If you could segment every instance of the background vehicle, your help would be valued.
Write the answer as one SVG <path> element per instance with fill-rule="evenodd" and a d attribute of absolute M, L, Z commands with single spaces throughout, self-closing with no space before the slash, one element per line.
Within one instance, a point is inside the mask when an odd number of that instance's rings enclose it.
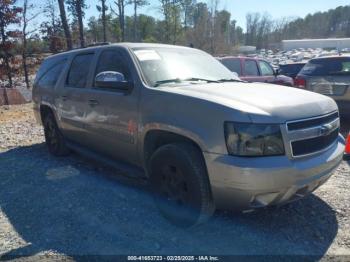
<path fill-rule="evenodd" d="M 341 114 L 345 116 L 350 116 L 350 56 L 341 55 L 343 56 L 334 56 L 318 58 L 310 60 L 303 68 L 297 76 L 295 82 L 296 87 L 308 90 L 332 97 L 338 104 Z"/>
<path fill-rule="evenodd" d="M 345 154 L 344 156 L 345 160 L 350 160 L 350 133 L 349 133 L 346 140 Z"/>
<path fill-rule="evenodd" d="M 289 86 L 293 86 L 293 80 L 289 77 L 283 75 L 279 75 L 267 61 L 260 59 L 253 58 L 247 57 L 221 57 L 217 59 L 231 71 L 235 72 L 239 75 L 240 79 L 251 82 L 262 82 Z"/>
<path fill-rule="evenodd" d="M 342 160 L 344 149 L 344 139 L 339 133 L 339 118 L 336 104 L 332 99 L 318 94 L 297 89 L 259 83 L 242 82 L 213 57 L 202 51 L 191 48 L 165 45 L 131 43 L 108 45 L 71 51 L 52 56 L 44 61 L 37 74 L 33 90 L 34 110 L 37 119 L 42 121 L 47 145 L 50 152 L 58 156 L 66 155 L 72 149 L 91 157 L 126 170 L 132 175 L 148 179 L 152 185 L 155 202 L 164 216 L 178 225 L 189 226 L 202 222 L 212 214 L 216 208 L 233 208 L 243 210 L 282 204 L 301 198 L 314 190 L 329 178 Z"/>
<path fill-rule="evenodd" d="M 279 67 L 280 71 L 279 72 L 280 74 L 285 75 L 290 77 L 294 80 L 303 67 L 305 66 L 306 62 L 294 62 L 296 63 L 292 63 L 280 64 Z"/>

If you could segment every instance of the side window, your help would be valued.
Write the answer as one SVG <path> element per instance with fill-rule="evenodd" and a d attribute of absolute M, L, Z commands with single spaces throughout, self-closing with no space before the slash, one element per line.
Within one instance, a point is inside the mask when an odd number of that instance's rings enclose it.
<path fill-rule="evenodd" d="M 113 71 L 118 72 L 123 74 L 126 80 L 131 80 L 131 75 L 121 55 L 118 51 L 112 50 L 107 50 L 102 52 L 99 58 L 96 69 L 95 76 L 100 73 L 106 71 Z"/>
<path fill-rule="evenodd" d="M 261 74 L 264 76 L 270 76 L 274 75 L 274 72 L 272 68 L 267 62 L 263 61 L 259 61 L 260 71 L 261 69 Z"/>
<path fill-rule="evenodd" d="M 67 86 L 74 87 L 82 88 L 85 87 L 90 68 L 90 67 L 94 54 L 81 54 L 83 55 L 78 55 L 73 59 L 68 75 L 66 83 Z"/>
<path fill-rule="evenodd" d="M 258 70 L 257 63 L 253 60 L 245 60 L 244 65 L 244 71 L 246 76 L 259 76 L 259 72 Z"/>
<path fill-rule="evenodd" d="M 240 59 L 224 59 L 223 61 L 222 59 L 222 63 L 232 72 L 236 72 L 239 75 L 241 75 L 241 64 Z"/>
<path fill-rule="evenodd" d="M 42 74 L 37 83 L 38 87 L 52 88 L 55 86 L 58 79 L 64 67 L 66 60 L 67 59 L 63 59 L 58 61 L 49 68 L 48 69 L 45 73 Z"/>

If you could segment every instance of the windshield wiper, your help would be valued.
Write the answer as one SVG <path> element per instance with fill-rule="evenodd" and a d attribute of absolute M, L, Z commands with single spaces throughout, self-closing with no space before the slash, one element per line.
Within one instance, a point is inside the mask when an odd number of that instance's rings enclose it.
<path fill-rule="evenodd" d="M 208 83 L 218 83 L 221 81 L 217 80 L 208 79 L 198 78 L 189 78 L 182 80 L 185 81 L 204 81 Z"/>
<path fill-rule="evenodd" d="M 171 79 L 156 81 L 154 85 L 154 87 L 157 87 L 164 84 L 171 83 L 181 83 L 182 80 L 178 78 L 174 79 Z"/>
<path fill-rule="evenodd" d="M 162 80 L 155 82 L 154 88 L 164 84 L 173 83 L 189 82 L 192 81 L 204 81 L 208 83 L 221 83 L 217 80 L 213 80 L 209 79 L 197 78 L 194 77 L 190 78 L 182 79 L 178 78 L 172 79 Z"/>
<path fill-rule="evenodd" d="M 221 79 L 217 81 L 220 82 L 245 82 L 239 79 Z"/>

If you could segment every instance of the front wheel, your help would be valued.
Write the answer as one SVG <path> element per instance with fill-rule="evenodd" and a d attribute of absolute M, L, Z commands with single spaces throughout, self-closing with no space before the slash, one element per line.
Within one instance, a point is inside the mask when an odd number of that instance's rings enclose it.
<path fill-rule="evenodd" d="M 156 204 L 163 216 L 176 225 L 183 227 L 190 227 L 204 222 L 212 215 L 215 209 L 212 199 L 209 181 L 204 160 L 199 150 L 193 145 L 182 143 L 175 143 L 160 147 L 152 156 L 150 162 L 150 179 L 154 194 Z"/>

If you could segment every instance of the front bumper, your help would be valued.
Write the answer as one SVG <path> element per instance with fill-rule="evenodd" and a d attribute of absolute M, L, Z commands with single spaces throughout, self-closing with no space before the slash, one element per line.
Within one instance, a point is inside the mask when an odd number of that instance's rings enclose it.
<path fill-rule="evenodd" d="M 325 182 L 342 161 L 344 149 L 344 138 L 339 136 L 337 142 L 326 151 L 319 154 L 303 158 L 291 159 L 286 156 L 253 158 L 235 157 L 233 156 L 204 153 L 206 162 L 214 200 L 217 208 L 222 209 L 233 209 L 246 210 L 273 205 L 278 205 L 299 199 L 313 191 Z"/>

